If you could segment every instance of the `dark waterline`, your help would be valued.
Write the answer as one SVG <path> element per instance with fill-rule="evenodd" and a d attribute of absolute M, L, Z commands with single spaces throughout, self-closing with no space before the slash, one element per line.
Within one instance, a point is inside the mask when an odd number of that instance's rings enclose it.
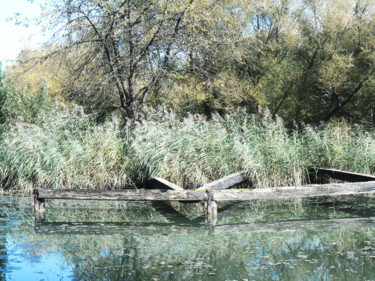
<path fill-rule="evenodd" d="M 202 210 L 200 205 L 176 206 L 189 217 L 185 218 L 169 206 L 149 203 L 48 202 L 45 222 L 35 222 L 31 209 L 31 197 L 1 195 L 0 203 L 0 280 L 362 280 L 375 280 L 375 221 L 374 200 L 370 197 L 343 197 L 332 200 L 319 199 L 299 201 L 259 202 L 248 204 L 223 206 L 223 210 L 219 212 L 219 222 L 216 228 L 207 228 L 199 215 Z"/>

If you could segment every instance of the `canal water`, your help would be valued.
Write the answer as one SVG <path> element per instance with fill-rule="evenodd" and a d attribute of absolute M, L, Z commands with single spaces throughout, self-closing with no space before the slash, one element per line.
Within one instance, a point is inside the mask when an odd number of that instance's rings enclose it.
<path fill-rule="evenodd" d="M 219 205 L 219 219 L 216 227 L 207 227 L 201 215 L 202 205 L 171 205 L 150 203 L 47 201 L 44 221 L 36 221 L 32 213 L 31 197 L 0 195 L 0 280 L 283 280 L 375 280 L 375 199 L 367 196 L 310 199 Z"/>

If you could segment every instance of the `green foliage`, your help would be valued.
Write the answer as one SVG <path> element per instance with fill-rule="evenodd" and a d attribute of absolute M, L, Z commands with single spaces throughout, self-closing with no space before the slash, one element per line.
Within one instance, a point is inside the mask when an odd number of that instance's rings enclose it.
<path fill-rule="evenodd" d="M 251 111 L 258 105 L 264 108 L 269 108 L 273 115 L 278 114 L 290 125 L 297 122 L 319 123 L 343 116 L 357 122 L 372 118 L 374 74 L 375 59 L 373 51 L 375 47 L 374 10 L 370 3 L 366 1 L 341 0 L 325 1 L 265 1 L 261 4 L 237 1 L 230 1 L 229 9 L 220 9 L 215 6 L 213 21 L 202 17 L 202 26 L 197 34 L 188 34 L 197 42 L 188 47 L 184 55 L 190 60 L 178 69 L 185 75 L 173 75 L 174 79 L 160 92 L 164 98 L 162 101 L 178 111 L 183 110 L 194 112 L 203 107 L 202 113 L 211 113 L 216 110 L 225 111 L 232 107 L 245 106 Z"/>
<path fill-rule="evenodd" d="M 344 117 L 358 123 L 364 121 L 373 124 L 375 56 L 375 10 L 370 1 L 338 0 L 323 1 L 275 0 L 255 1 L 227 0 L 219 2 L 210 0 L 202 1 L 114 1 L 74 0 L 68 1 L 48 0 L 41 21 L 59 37 L 58 44 L 51 44 L 33 52 L 27 51 L 22 52 L 16 65 L 10 68 L 10 75 L 22 77 L 20 84 L 24 86 L 39 87 L 41 81 L 46 81 L 50 87 L 49 95 L 62 95 L 65 99 L 84 106 L 86 111 L 99 113 L 102 117 L 118 110 L 133 122 L 142 118 L 142 111 L 145 106 L 162 105 L 179 114 L 198 113 L 209 117 L 216 112 L 230 112 L 232 108 L 246 107 L 248 112 L 256 112 L 256 107 L 269 108 L 272 114 L 281 116 L 290 127 L 294 122 L 318 124 L 323 121 Z"/>
<path fill-rule="evenodd" d="M 10 120 L 14 122 L 19 119 L 24 120 L 29 123 L 38 124 L 45 121 L 42 117 L 43 113 L 50 111 L 54 107 L 55 103 L 54 98 L 48 95 L 48 88 L 45 84 L 40 86 L 36 91 L 20 89 L 14 88 L 13 81 L 8 83 L 9 94 L 7 104 L 8 104 Z"/>

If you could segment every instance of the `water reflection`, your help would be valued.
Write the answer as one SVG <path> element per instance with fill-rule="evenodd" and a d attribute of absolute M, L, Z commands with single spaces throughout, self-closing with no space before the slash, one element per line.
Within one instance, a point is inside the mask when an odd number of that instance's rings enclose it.
<path fill-rule="evenodd" d="M 5 273 L 6 265 L 8 261 L 7 257 L 6 244 L 6 236 L 1 235 L 0 238 L 0 280 L 5 280 Z"/>
<path fill-rule="evenodd" d="M 61 250 L 62 256 L 74 264 L 74 277 L 79 280 L 150 280 L 155 279 L 166 280 L 200 280 L 215 276 L 214 280 L 240 280 L 244 279 L 267 280 L 312 280 L 331 279 L 345 280 L 345 276 L 350 280 L 364 280 L 372 278 L 374 262 L 369 253 L 373 251 L 375 244 L 372 231 L 368 229 L 364 231 L 350 230 L 335 230 L 328 233 L 324 232 L 285 232 L 280 234 L 272 232 L 246 232 L 218 234 L 213 236 L 205 234 L 185 235 L 170 235 L 154 233 L 150 235 L 135 234 L 126 236 L 118 235 L 105 236 L 87 235 L 79 235 L 74 237 L 74 243 L 70 237 L 53 234 L 54 240 L 59 240 L 59 245 L 54 245 Z"/>
<path fill-rule="evenodd" d="M 214 228 L 205 228 L 203 219 L 194 214 L 187 218 L 173 214 L 164 207 L 153 204 L 126 204 L 114 203 L 104 206 L 89 202 L 82 205 L 70 202 L 60 203 L 49 203 L 44 222 L 34 223 L 29 200 L 25 198 L 1 196 L 0 205 L 8 207 L 9 216 L 1 212 L 0 237 L 0 252 L 10 253 L 0 260 L 0 280 L 23 280 L 138 280 L 326 280 L 373 280 L 373 271 L 375 259 L 375 218 L 372 198 L 354 198 L 338 202 L 312 201 L 263 203 L 228 206 L 222 211 L 219 225 Z M 199 207 L 189 206 L 189 212 L 200 212 Z"/>
<path fill-rule="evenodd" d="M 280 232 L 319 231 L 328 231 L 338 229 L 342 230 L 345 229 L 372 228 L 375 224 L 375 217 L 367 218 L 346 218 L 336 219 L 314 220 L 302 220 L 266 223 L 256 223 L 229 225 L 219 225 L 215 227 L 203 227 L 199 224 L 184 225 L 166 224 L 158 224 L 154 223 L 150 224 L 135 225 L 130 223 L 109 223 L 75 222 L 35 222 L 35 232 L 41 234 L 61 234 L 65 235 L 84 234 L 107 235 L 114 235 L 118 234 L 125 235 L 132 235 L 135 233 L 138 235 L 153 235 L 157 233 L 165 235 L 213 235 L 230 233 L 249 232 Z"/>

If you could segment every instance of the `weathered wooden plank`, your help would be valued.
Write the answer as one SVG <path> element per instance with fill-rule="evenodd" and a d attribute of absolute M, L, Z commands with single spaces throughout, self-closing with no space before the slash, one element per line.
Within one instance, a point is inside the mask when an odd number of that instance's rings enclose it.
<path fill-rule="evenodd" d="M 167 235 L 206 235 L 230 233 L 251 232 L 285 232 L 308 231 L 323 231 L 335 229 L 375 228 L 375 217 L 369 218 L 352 218 L 334 219 L 312 220 L 280 221 L 282 222 L 255 223 L 234 225 L 217 225 L 212 229 L 201 227 L 174 225 L 167 224 L 163 225 L 158 224 L 148 225 L 133 225 L 126 223 L 109 223 L 59 222 L 41 222 L 35 224 L 35 232 L 46 234 L 88 234 L 92 233 L 98 235 L 118 234 L 127 235 L 151 235 L 157 233 Z"/>
<path fill-rule="evenodd" d="M 350 182 L 360 182 L 371 181 L 375 181 L 375 176 L 366 174 L 357 173 L 327 168 L 318 168 L 317 173 L 318 176 L 328 176 L 334 179 L 339 180 Z"/>
<path fill-rule="evenodd" d="M 248 178 L 245 172 L 238 172 L 214 181 L 204 185 L 195 190 L 205 190 L 209 189 L 214 190 L 222 190 L 227 189 L 235 185 L 243 182 L 247 180 L 248 180 Z"/>
<path fill-rule="evenodd" d="M 155 188 L 158 189 L 168 189 L 177 190 L 181 191 L 184 190 L 183 188 L 162 178 L 153 178 L 146 182 Z"/>
<path fill-rule="evenodd" d="M 184 201 L 195 202 L 207 200 L 207 196 L 205 192 L 194 191 L 156 190 L 136 189 L 122 190 L 101 190 L 95 189 L 91 190 L 89 189 L 85 190 L 69 189 L 44 189 L 41 188 L 35 189 L 35 193 L 39 199 L 61 199 L 84 200 L 108 200 L 131 201 Z"/>
<path fill-rule="evenodd" d="M 281 187 L 260 189 L 246 190 L 242 189 L 238 190 L 233 189 L 229 190 L 213 191 L 215 201 L 247 201 L 256 200 L 279 199 L 304 198 L 305 197 L 333 196 L 348 195 L 371 193 L 375 193 L 375 180 L 370 182 L 352 183 L 316 185 Z"/>
<path fill-rule="evenodd" d="M 214 201 L 244 201 L 274 199 L 284 199 L 309 197 L 330 196 L 349 195 L 369 193 L 375 193 L 375 181 L 369 182 L 332 184 L 282 187 L 260 189 L 218 190 L 212 191 Z M 192 191 L 186 190 L 182 191 L 168 190 L 116 190 L 112 191 L 106 190 L 94 190 L 36 189 L 37 198 L 42 199 L 58 199 L 93 200 L 114 200 L 137 201 L 183 201 L 190 202 L 207 201 L 208 198 L 206 192 L 200 191 Z"/>

